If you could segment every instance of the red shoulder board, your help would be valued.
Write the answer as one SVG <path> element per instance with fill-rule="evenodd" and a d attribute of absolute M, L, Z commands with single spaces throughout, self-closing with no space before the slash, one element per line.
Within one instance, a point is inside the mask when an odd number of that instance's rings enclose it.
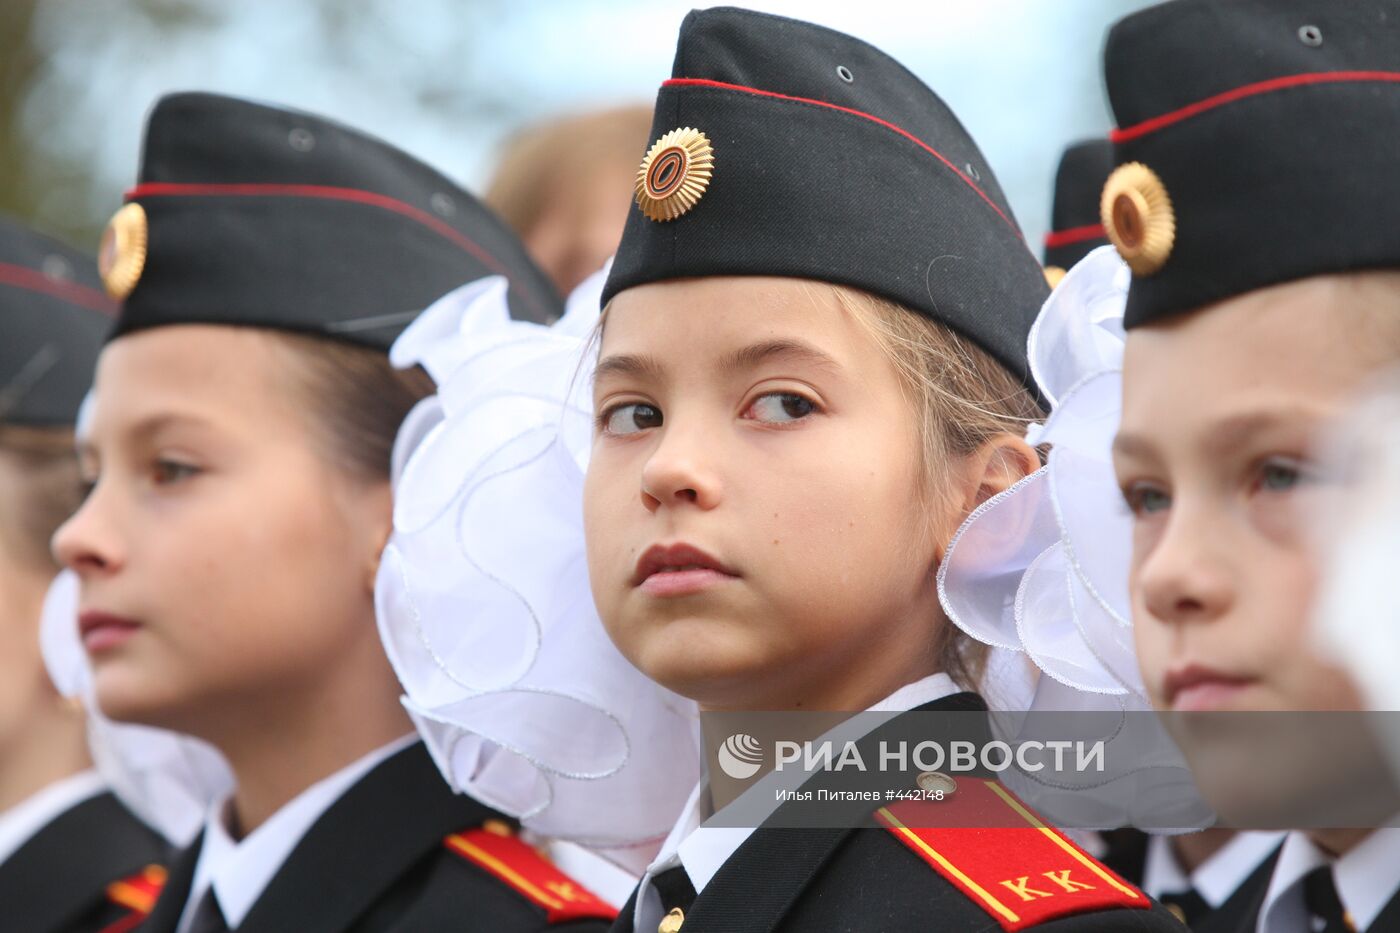
<path fill-rule="evenodd" d="M 561 872 L 539 852 L 515 836 L 507 829 L 490 821 L 485 826 L 449 836 L 444 840 L 447 848 L 491 874 L 534 903 L 545 909 L 550 923 L 592 918 L 615 920 L 618 910 Z"/>
<path fill-rule="evenodd" d="M 104 928 L 100 933 L 126 933 L 140 924 L 152 911 L 165 883 L 167 875 L 166 870 L 158 865 L 149 865 L 139 873 L 111 883 L 106 887 L 106 895 L 109 902 L 128 909 L 130 913 Z"/>
<path fill-rule="evenodd" d="M 1110 908 L 1150 909 L 1150 899 L 1077 846 L 1061 832 L 1045 824 L 1033 811 L 996 781 L 974 778 L 960 780 L 954 793 L 941 802 L 908 800 L 879 810 L 876 818 L 897 838 L 989 914 L 1007 931 L 1023 930 L 1059 917 Z M 1007 808 L 1027 825 L 1007 827 Z M 970 828 L 984 824 L 996 828 Z"/>

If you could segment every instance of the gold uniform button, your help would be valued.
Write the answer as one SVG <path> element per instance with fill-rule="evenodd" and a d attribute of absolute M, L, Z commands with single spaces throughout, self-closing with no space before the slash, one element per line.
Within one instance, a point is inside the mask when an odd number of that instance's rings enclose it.
<path fill-rule="evenodd" d="M 658 925 L 657 933 L 679 933 L 682 929 L 685 917 L 683 911 L 678 907 L 670 910 Z"/>
<path fill-rule="evenodd" d="M 1185 911 L 1180 905 L 1173 903 L 1165 905 L 1167 909 L 1176 919 L 1184 924 L 1186 921 Z"/>
<path fill-rule="evenodd" d="M 921 773 L 916 780 L 917 788 L 930 793 L 941 791 L 946 797 L 957 791 L 957 782 L 950 776 L 941 772 L 927 771 Z"/>
<path fill-rule="evenodd" d="M 509 837 L 513 836 L 514 832 L 508 823 L 497 819 L 488 819 L 482 823 L 482 829 L 498 836 Z"/>

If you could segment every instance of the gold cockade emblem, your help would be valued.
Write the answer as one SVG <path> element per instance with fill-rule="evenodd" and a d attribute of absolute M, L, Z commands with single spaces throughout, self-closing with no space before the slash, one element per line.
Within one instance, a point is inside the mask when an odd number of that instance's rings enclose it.
<path fill-rule="evenodd" d="M 123 206 L 113 215 L 102 236 L 98 257 L 99 272 L 107 292 L 115 301 L 125 299 L 138 283 L 146 262 L 148 245 L 148 229 L 146 213 L 139 203 L 132 202 Z"/>
<path fill-rule="evenodd" d="M 1141 163 L 1131 162 L 1119 166 L 1110 176 L 1105 185 L 1100 204 L 1103 223 L 1108 237 L 1136 276 L 1150 276 L 1162 268 L 1170 255 L 1174 244 L 1176 227 L 1172 202 L 1162 181 L 1151 169 Z"/>
<path fill-rule="evenodd" d="M 697 129 L 686 127 L 670 131 L 655 142 L 644 157 L 638 172 L 635 187 L 637 205 L 649 219 L 659 222 L 671 221 L 685 214 L 697 204 L 708 188 L 714 168 L 714 152 L 708 137 Z"/>

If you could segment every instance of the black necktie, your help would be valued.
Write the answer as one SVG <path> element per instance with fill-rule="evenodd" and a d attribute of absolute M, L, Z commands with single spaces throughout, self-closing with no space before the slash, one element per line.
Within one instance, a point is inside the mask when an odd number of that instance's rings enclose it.
<path fill-rule="evenodd" d="M 1193 926 L 1210 912 L 1212 908 L 1194 888 L 1188 888 L 1181 891 L 1163 893 L 1158 898 L 1161 903 L 1167 906 L 1172 913 L 1188 926 Z"/>
<path fill-rule="evenodd" d="M 230 933 L 215 895 L 212 884 L 206 891 L 197 906 L 187 933 Z"/>
<path fill-rule="evenodd" d="M 660 897 L 664 913 L 677 908 L 688 914 L 697 895 L 692 883 L 683 866 L 678 866 L 653 876 L 652 883 Z"/>
<path fill-rule="evenodd" d="M 1303 894 L 1306 907 L 1311 915 L 1326 922 L 1321 933 L 1351 933 L 1355 929 L 1351 924 L 1337 893 L 1331 867 L 1326 866 L 1313 869 L 1303 878 Z"/>

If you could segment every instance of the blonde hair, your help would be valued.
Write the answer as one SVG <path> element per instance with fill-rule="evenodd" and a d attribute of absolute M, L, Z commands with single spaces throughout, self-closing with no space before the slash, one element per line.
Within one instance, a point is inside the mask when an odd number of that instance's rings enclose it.
<path fill-rule="evenodd" d="M 982 348 L 945 325 L 894 302 L 854 289 L 836 286 L 838 301 L 876 342 L 892 362 L 917 413 L 924 467 L 931 472 L 944 470 L 951 459 L 973 453 L 988 439 L 1006 432 L 1023 434 L 1028 425 L 1043 418 L 1045 413 L 1023 383 Z"/>
<path fill-rule="evenodd" d="M 68 427 L 42 428 L 0 424 L 0 456 L 11 463 L 19 480 L 20 493 L 13 502 L 0 503 L 0 532 L 10 552 L 33 570 L 56 574 L 60 568 L 50 551 L 50 540 L 55 532 L 79 507 L 82 497 L 81 484 L 73 430 Z"/>
<path fill-rule="evenodd" d="M 839 303 L 872 338 L 894 366 L 915 413 L 921 453 L 921 471 L 928 481 L 918 491 L 926 508 L 943 509 L 954 505 L 943 496 L 948 486 L 942 481 L 955 460 L 974 453 L 987 441 L 1001 434 L 1023 435 L 1028 424 L 1043 418 L 1044 412 L 1024 384 L 985 350 L 941 323 L 887 299 L 844 286 L 835 286 Z M 976 688 L 985 670 L 987 648 L 951 624 L 938 606 L 937 613 L 942 622 L 933 649 L 941 669 L 963 687 Z"/>
<path fill-rule="evenodd" d="M 498 169 L 486 189 L 484 200 L 522 237 L 528 236 L 553 202 L 583 188 L 600 171 L 620 167 L 634 171 L 645 153 L 652 120 L 651 106 L 631 105 L 548 121 L 526 128 L 508 141 L 502 153 Z"/>

